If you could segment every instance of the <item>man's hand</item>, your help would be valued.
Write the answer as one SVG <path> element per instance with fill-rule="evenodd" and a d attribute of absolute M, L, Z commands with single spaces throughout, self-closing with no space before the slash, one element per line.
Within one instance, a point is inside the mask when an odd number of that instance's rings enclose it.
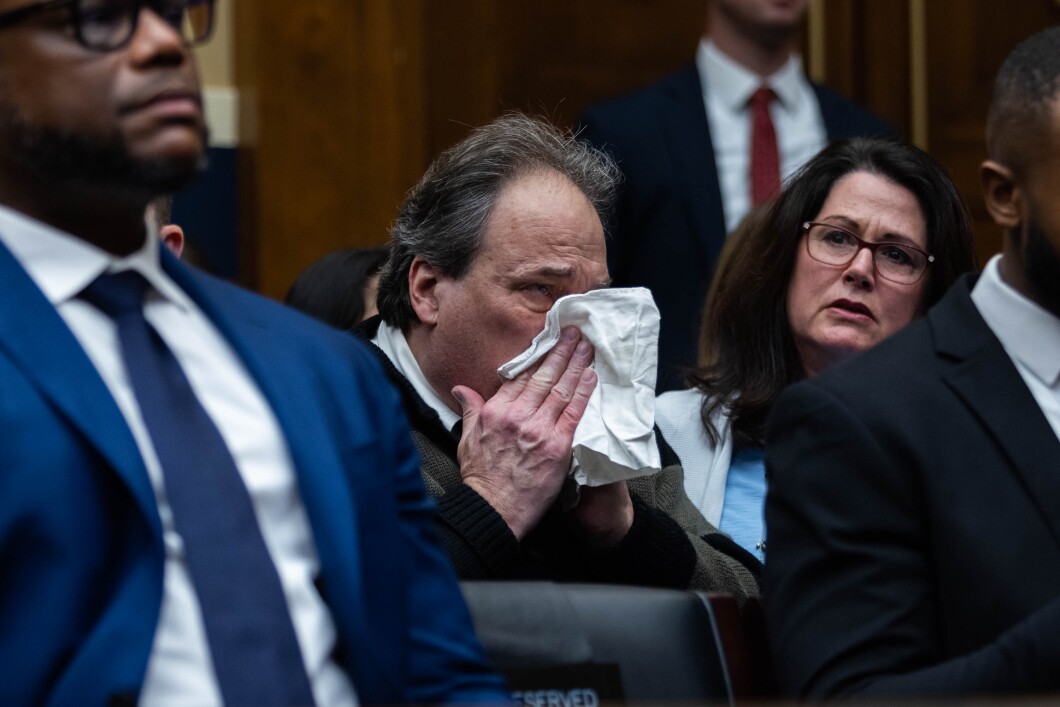
<path fill-rule="evenodd" d="M 562 331 L 560 339 L 535 370 L 529 370 L 504 383 L 493 397 L 486 402 L 474 391 L 464 386 L 456 386 L 451 392 L 463 407 L 463 435 L 458 448 L 458 458 L 463 481 L 482 496 L 504 519 L 519 541 L 536 525 L 557 496 L 570 467 L 573 436 L 596 383 L 596 374 L 589 366 L 593 358 L 593 349 L 574 327 L 567 327 Z"/>
<path fill-rule="evenodd" d="M 632 526 L 634 515 L 634 509 L 625 480 L 596 487 L 581 487 L 580 492 L 580 502 L 572 512 L 593 546 L 602 549 L 614 547 L 624 538 Z"/>

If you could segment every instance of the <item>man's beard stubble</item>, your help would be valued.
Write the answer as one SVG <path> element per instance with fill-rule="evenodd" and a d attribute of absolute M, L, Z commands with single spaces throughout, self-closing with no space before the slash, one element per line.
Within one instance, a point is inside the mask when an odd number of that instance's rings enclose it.
<path fill-rule="evenodd" d="M 131 155 L 120 135 L 90 136 L 32 124 L 21 115 L 15 106 L 0 100 L 0 134 L 7 135 L 3 147 L 7 158 L 46 182 L 59 182 L 98 189 L 121 189 L 153 196 L 172 193 L 186 186 L 205 170 L 207 159 L 205 151 L 195 160 L 159 159 L 137 159 Z M 207 130 L 203 128 L 203 145 L 207 144 Z"/>
<path fill-rule="evenodd" d="M 1030 284 L 1039 303 L 1055 316 L 1060 317 L 1060 253 L 1047 237 L 1036 218 L 1028 218 L 1024 234 L 1024 271 L 1026 279 Z"/>

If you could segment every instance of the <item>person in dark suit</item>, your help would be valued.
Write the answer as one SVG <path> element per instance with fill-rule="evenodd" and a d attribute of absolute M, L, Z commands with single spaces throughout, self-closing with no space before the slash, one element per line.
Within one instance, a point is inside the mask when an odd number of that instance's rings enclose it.
<path fill-rule="evenodd" d="M 780 684 L 788 694 L 802 696 L 972 694 L 1060 690 L 1060 364 L 1060 215 L 1055 197 L 1060 184 L 1060 27 L 1032 36 L 1013 51 L 997 76 L 987 124 L 988 159 L 980 168 L 987 210 L 1004 231 L 1003 251 L 981 273 L 960 279 L 925 318 L 857 359 L 789 389 L 777 403 L 766 433 L 766 462 L 772 480 L 766 506 L 769 534 L 764 595 Z"/>
<path fill-rule="evenodd" d="M 778 184 L 832 140 L 854 136 L 893 135 L 893 129 L 871 113 L 806 78 L 796 51 L 797 29 L 806 9 L 806 0 L 783 4 L 751 0 L 710 0 L 706 30 L 694 64 L 638 92 L 592 106 L 582 115 L 582 137 L 613 154 L 626 177 L 608 224 L 608 264 L 616 286 L 644 286 L 650 288 L 661 313 L 658 392 L 683 388 L 685 371 L 695 365 L 700 313 L 725 236 L 740 222 L 750 207 L 774 195 Z M 769 99 L 757 116 L 771 120 L 763 133 L 754 131 L 756 113 L 751 100 L 762 89 Z M 765 180 L 755 195 L 755 161 Z M 751 149 L 757 145 L 765 145 L 756 158 Z"/>
<path fill-rule="evenodd" d="M 0 0 L 0 429 L 0 626 L 0 704 L 336 704 L 504 700 L 503 684 L 487 667 L 453 574 L 430 528 L 433 515 L 398 399 L 363 346 L 301 315 L 189 268 L 160 246 L 156 228 L 145 228 L 144 211 L 151 198 L 183 187 L 198 173 L 207 143 L 191 44 L 209 36 L 211 0 L 61 5 Z"/>

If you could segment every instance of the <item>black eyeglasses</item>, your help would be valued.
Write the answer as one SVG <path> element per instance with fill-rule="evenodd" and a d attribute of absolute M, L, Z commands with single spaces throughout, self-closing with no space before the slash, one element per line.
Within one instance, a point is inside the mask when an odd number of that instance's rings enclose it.
<path fill-rule="evenodd" d="M 813 259 L 828 265 L 841 266 L 849 264 L 864 247 L 872 252 L 875 271 L 882 278 L 900 284 L 914 284 L 921 278 L 929 263 L 935 262 L 934 256 L 909 245 L 892 242 L 871 243 L 863 240 L 846 229 L 827 223 L 807 222 L 802 225 L 806 235 L 807 252 Z"/>
<path fill-rule="evenodd" d="M 127 44 L 135 33 L 141 10 L 145 8 L 152 10 L 178 31 L 188 45 L 198 44 L 208 39 L 212 29 L 214 0 L 45 0 L 0 14 L 0 29 L 15 25 L 39 14 L 67 8 L 77 41 L 90 50 L 104 52 L 116 50 Z"/>

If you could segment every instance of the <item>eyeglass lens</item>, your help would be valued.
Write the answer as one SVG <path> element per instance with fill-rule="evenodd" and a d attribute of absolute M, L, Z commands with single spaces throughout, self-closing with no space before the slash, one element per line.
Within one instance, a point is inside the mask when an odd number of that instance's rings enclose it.
<path fill-rule="evenodd" d="M 146 5 L 182 33 L 182 37 L 189 43 L 197 43 L 207 38 L 210 32 L 212 16 L 212 0 L 79 0 L 77 12 L 82 40 L 90 47 L 101 49 L 111 49 L 126 43 L 134 32 L 140 9 Z"/>
<path fill-rule="evenodd" d="M 861 241 L 847 232 L 824 225 L 813 225 L 808 231 L 808 247 L 811 256 L 824 263 L 834 265 L 844 265 L 852 261 L 862 246 L 872 248 L 875 267 L 880 276 L 898 283 L 909 284 L 917 281 L 926 267 L 927 261 L 924 255 L 910 248 L 894 243 L 871 244 Z"/>

